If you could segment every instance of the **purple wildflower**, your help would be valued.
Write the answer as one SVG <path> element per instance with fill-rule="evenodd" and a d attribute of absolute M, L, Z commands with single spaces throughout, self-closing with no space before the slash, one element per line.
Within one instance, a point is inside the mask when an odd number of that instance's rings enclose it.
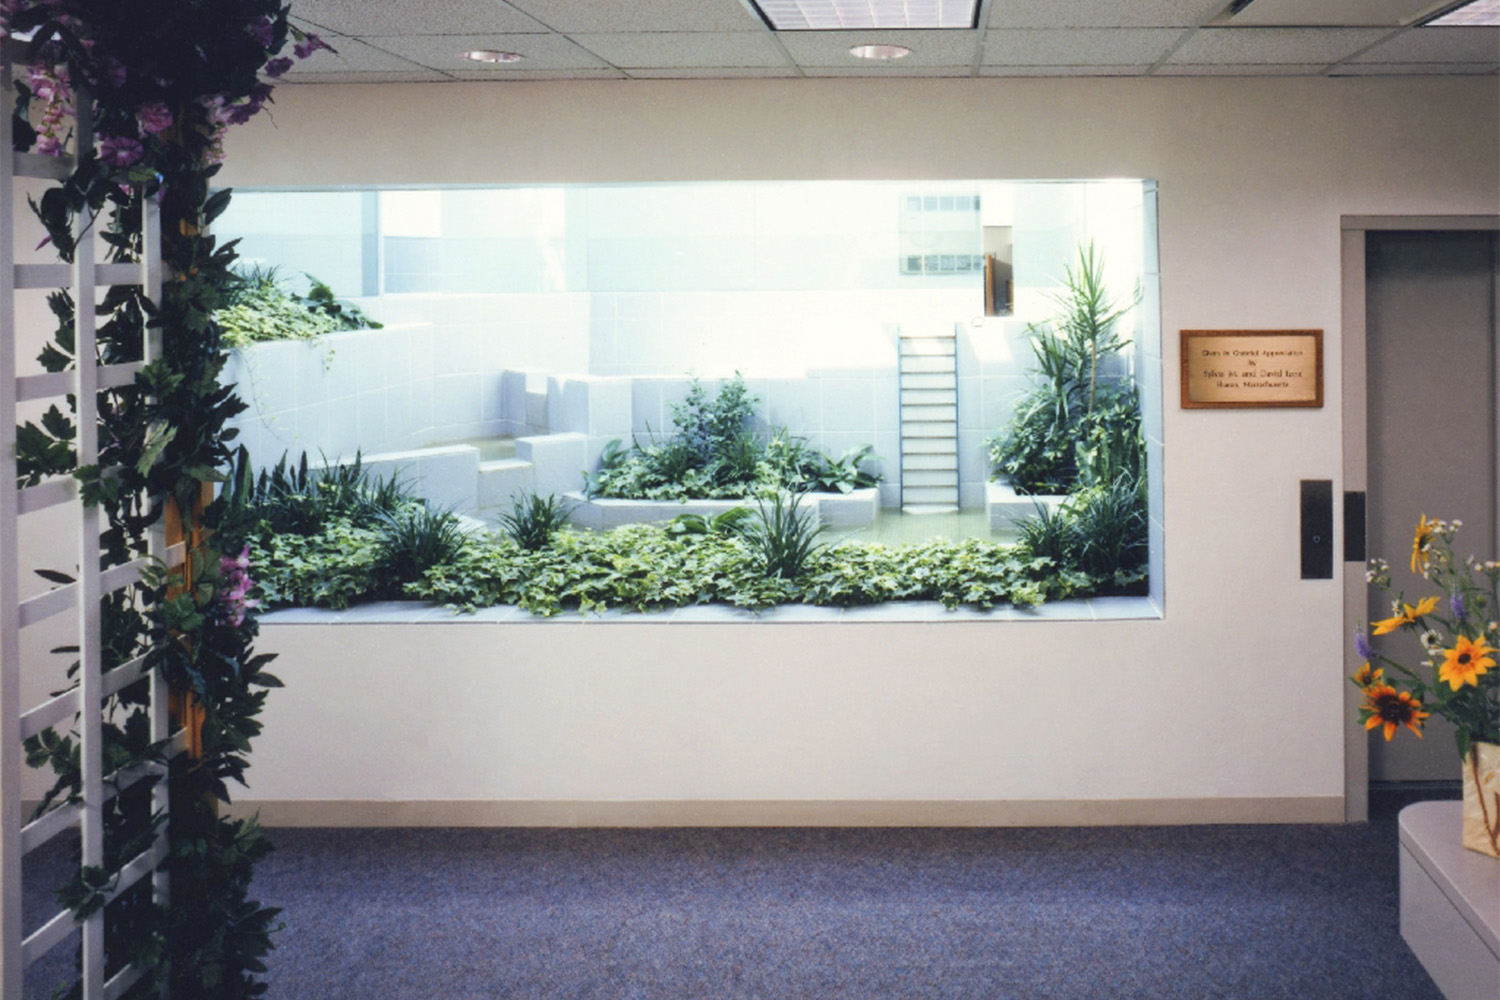
<path fill-rule="evenodd" d="M 1449 602 L 1449 609 L 1455 621 L 1462 621 L 1466 616 L 1466 607 L 1461 593 L 1456 591 L 1450 595 Z"/>
<path fill-rule="evenodd" d="M 1357 654 L 1361 659 L 1368 660 L 1373 659 L 1376 654 L 1367 637 L 1363 630 L 1356 630 L 1354 636 L 1355 645 Z"/>
<path fill-rule="evenodd" d="M 118 136 L 106 136 L 99 146 L 99 155 L 101 160 L 117 168 L 129 167 L 141 161 L 144 154 L 142 144 L 134 138 Z"/>
<path fill-rule="evenodd" d="M 293 59 L 286 56 L 271 60 L 265 65 L 265 72 L 268 77 L 275 78 L 279 78 L 292 67 L 294 63 Z"/>
<path fill-rule="evenodd" d="M 173 114 L 164 102 L 156 101 L 141 105 L 136 110 L 136 116 L 143 134 L 155 135 L 170 129 L 174 122 Z"/>

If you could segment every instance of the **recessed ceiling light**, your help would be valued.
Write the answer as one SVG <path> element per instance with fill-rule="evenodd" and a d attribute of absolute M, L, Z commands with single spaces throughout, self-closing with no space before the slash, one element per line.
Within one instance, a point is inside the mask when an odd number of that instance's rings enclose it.
<path fill-rule="evenodd" d="M 849 50 L 850 54 L 858 58 L 876 60 L 891 60 L 903 58 L 910 54 L 911 50 L 907 47 L 896 45 L 867 44 L 854 46 Z"/>
<path fill-rule="evenodd" d="M 1428 22 L 1423 26 L 1500 26 L 1500 0 L 1472 0 L 1472 1 Z"/>
<path fill-rule="evenodd" d="M 522 60 L 524 56 L 518 53 L 492 50 L 472 50 L 462 54 L 464 58 L 477 62 L 490 63 L 510 63 Z"/>
<path fill-rule="evenodd" d="M 813 30 L 851 30 L 877 28 L 894 29 L 973 29 L 976 25 L 978 0 L 749 0 L 773 29 L 780 31 Z"/>

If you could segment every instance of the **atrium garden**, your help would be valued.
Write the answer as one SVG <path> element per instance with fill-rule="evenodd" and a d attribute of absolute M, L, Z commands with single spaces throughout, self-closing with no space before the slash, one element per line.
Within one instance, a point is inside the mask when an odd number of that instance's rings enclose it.
<path fill-rule="evenodd" d="M 785 604 L 841 607 L 902 601 L 1029 609 L 1066 599 L 1160 594 L 1149 568 L 1160 540 L 1159 386 L 1142 386 L 1139 352 L 1156 330 L 1154 189 L 1141 181 L 1019 183 L 862 181 L 550 186 L 424 190 L 238 191 L 215 231 L 238 242 L 242 288 L 217 315 L 234 350 L 224 374 L 249 406 L 234 422 L 239 458 L 230 491 L 264 605 L 343 608 L 372 599 L 435 601 L 467 610 L 503 603 L 542 615 L 724 604 L 757 611 Z"/>

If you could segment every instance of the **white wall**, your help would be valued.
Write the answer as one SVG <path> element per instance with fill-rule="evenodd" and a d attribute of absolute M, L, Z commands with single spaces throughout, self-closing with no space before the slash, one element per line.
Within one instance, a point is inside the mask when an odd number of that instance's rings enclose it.
<path fill-rule="evenodd" d="M 283 87 L 274 124 L 260 121 L 232 135 L 224 181 L 236 185 L 469 183 L 757 178 L 1150 178 L 1159 181 L 1161 355 L 1144 354 L 1144 381 L 1164 389 L 1165 492 L 1166 617 L 1160 622 L 855 625 L 450 626 L 419 635 L 392 627 L 344 626 L 333 641 L 289 626 L 267 629 L 264 646 L 281 651 L 286 690 L 273 693 L 252 779 L 254 799 L 787 800 L 1191 800 L 1211 814 L 1226 801 L 1252 800 L 1265 818 L 1343 815 L 1342 580 L 1298 580 L 1298 480 L 1331 479 L 1341 488 L 1340 215 L 1496 213 L 1500 208 L 1500 96 L 1495 79 L 1373 79 L 733 81 Z M 1323 410 L 1184 411 L 1176 405 L 1177 331 L 1184 328 L 1324 328 L 1327 381 Z M 455 778 L 432 763 L 463 739 L 486 750 Z M 330 724 L 307 717 L 322 705 Z"/>

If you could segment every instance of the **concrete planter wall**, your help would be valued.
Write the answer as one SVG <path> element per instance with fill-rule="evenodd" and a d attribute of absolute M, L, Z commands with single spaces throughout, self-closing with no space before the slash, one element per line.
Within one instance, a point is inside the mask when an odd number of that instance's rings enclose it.
<path fill-rule="evenodd" d="M 619 499 L 589 499 L 578 493 L 569 493 L 566 498 L 575 504 L 571 516 L 573 523 L 593 529 L 606 529 L 633 523 L 662 523 L 684 514 L 696 514 L 706 517 L 714 517 L 736 507 L 757 508 L 755 499 L 663 501 Z M 806 495 L 802 509 L 810 509 L 819 524 L 832 527 L 860 527 L 872 524 L 879 510 L 879 489 L 872 487 L 844 493 L 814 492 Z"/>

